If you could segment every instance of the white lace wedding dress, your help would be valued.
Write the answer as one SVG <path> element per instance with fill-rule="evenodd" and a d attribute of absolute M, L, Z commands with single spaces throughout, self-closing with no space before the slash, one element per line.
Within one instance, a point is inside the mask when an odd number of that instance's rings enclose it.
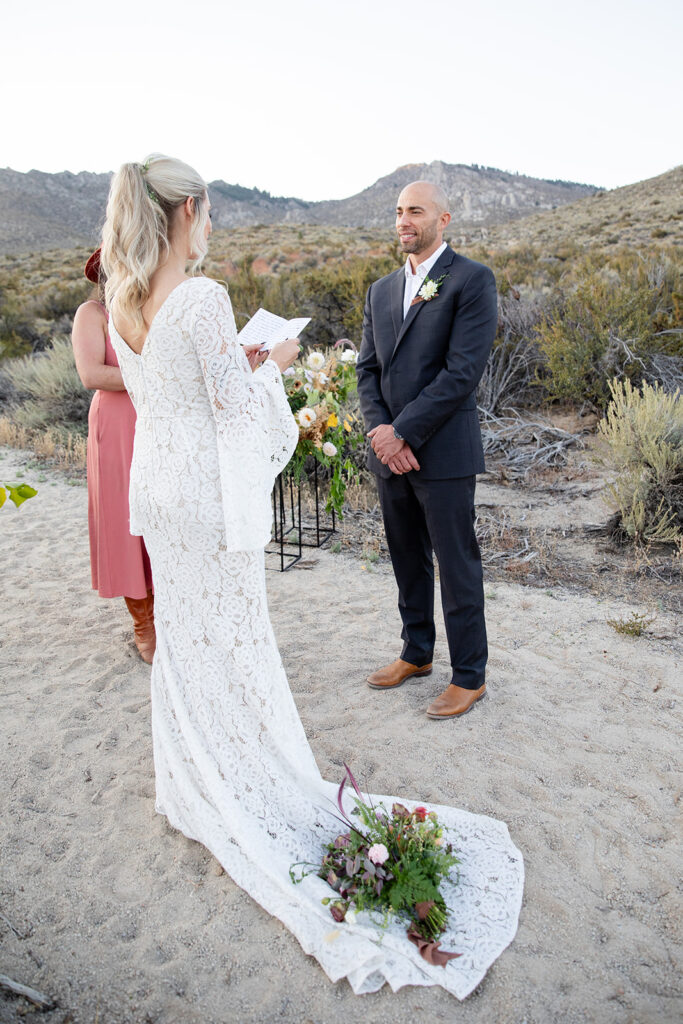
<path fill-rule="evenodd" d="M 323 781 L 304 733 L 275 642 L 267 610 L 263 548 L 270 536 L 270 494 L 275 476 L 286 464 L 298 439 L 277 366 L 270 360 L 253 375 L 238 341 L 227 291 L 209 278 L 191 278 L 176 287 L 155 316 L 140 356 L 127 347 L 110 320 L 111 339 L 138 416 L 130 488 L 131 533 L 143 535 L 153 567 L 157 645 L 151 676 L 153 740 L 158 811 L 187 836 L 207 846 L 238 885 L 286 925 L 334 981 L 346 976 L 356 993 L 375 991 L 386 981 L 393 987 L 438 984 L 464 999 L 515 934 L 523 887 L 523 864 L 503 822 L 434 804 L 462 859 L 459 882 L 447 887 L 451 929 L 443 936 L 442 948 L 463 953 L 445 967 L 427 965 L 398 922 L 383 931 L 367 915 L 337 925 L 320 899 L 332 892 L 315 874 L 293 886 L 288 871 L 294 862 L 319 862 L 323 845 L 342 830 L 334 817 L 337 783 Z M 362 771 L 363 751 L 354 751 L 355 769 Z M 393 798 L 374 796 L 389 808 Z"/>

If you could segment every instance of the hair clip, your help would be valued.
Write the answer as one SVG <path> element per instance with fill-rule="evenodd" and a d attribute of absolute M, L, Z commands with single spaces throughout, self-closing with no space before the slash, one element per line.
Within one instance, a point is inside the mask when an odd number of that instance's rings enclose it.
<path fill-rule="evenodd" d="M 146 180 L 145 185 L 147 192 L 148 196 L 152 202 L 156 203 L 157 205 L 161 205 L 159 196 L 155 190 L 151 186 Z"/>

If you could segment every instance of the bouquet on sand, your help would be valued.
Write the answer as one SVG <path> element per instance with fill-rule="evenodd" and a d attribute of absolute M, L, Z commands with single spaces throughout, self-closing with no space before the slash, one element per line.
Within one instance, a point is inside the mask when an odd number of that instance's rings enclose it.
<path fill-rule="evenodd" d="M 381 805 L 375 806 L 364 798 L 349 768 L 345 765 L 346 773 L 339 788 L 338 805 L 345 831 L 327 844 L 320 865 L 296 864 L 289 871 L 294 884 L 313 872 L 326 881 L 336 895 L 322 899 L 336 921 L 353 923 L 356 914 L 361 911 L 380 912 L 386 924 L 390 914 L 406 921 L 408 936 L 427 962 L 445 967 L 449 960 L 461 955 L 439 949 L 439 938 L 446 928 L 447 908 L 439 887 L 459 862 L 451 844 L 446 841 L 436 813 L 420 806 L 411 811 L 395 802 L 390 813 Z M 343 792 L 348 780 L 356 792 L 354 809 L 347 815 L 343 805 Z"/>

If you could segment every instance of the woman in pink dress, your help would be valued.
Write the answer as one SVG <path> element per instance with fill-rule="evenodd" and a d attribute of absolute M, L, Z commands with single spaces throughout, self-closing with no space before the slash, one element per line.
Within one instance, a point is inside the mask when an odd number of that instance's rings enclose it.
<path fill-rule="evenodd" d="M 92 585 L 102 598 L 123 597 L 133 619 L 135 643 L 142 659 L 148 663 L 152 662 L 156 644 L 153 613 L 153 595 L 150 563 L 142 538 L 130 535 L 128 495 L 136 416 L 134 408 L 125 388 L 115 352 L 109 339 L 107 314 L 101 302 L 93 298 L 80 306 L 75 314 L 72 339 L 77 369 L 84 387 L 96 390 L 89 410 L 87 454 L 88 506 Z M 89 259 L 85 268 L 85 277 L 98 286 L 98 296 L 102 298 L 103 284 L 100 278 L 99 253 L 98 249 Z"/>

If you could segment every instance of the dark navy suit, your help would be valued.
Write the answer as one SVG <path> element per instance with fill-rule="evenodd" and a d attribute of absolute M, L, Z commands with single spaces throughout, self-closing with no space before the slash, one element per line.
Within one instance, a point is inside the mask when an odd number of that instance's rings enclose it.
<path fill-rule="evenodd" d="M 413 450 L 421 469 L 401 475 L 394 474 L 369 451 L 368 466 L 376 475 L 391 558 L 398 585 L 404 644 L 401 657 L 415 666 L 431 662 L 434 643 L 434 579 L 432 553 L 437 553 L 442 602 L 453 673 L 452 683 L 475 690 L 483 684 L 487 653 L 481 561 L 473 525 L 475 474 L 485 470 L 475 394 L 496 333 L 498 300 L 492 270 L 446 248 L 428 274 L 432 282 L 445 275 L 435 298 L 412 305 L 403 319 L 405 272 L 403 267 L 372 284 L 366 297 L 362 343 L 357 366 L 360 403 L 368 431 L 381 424 L 392 424 Z"/>

